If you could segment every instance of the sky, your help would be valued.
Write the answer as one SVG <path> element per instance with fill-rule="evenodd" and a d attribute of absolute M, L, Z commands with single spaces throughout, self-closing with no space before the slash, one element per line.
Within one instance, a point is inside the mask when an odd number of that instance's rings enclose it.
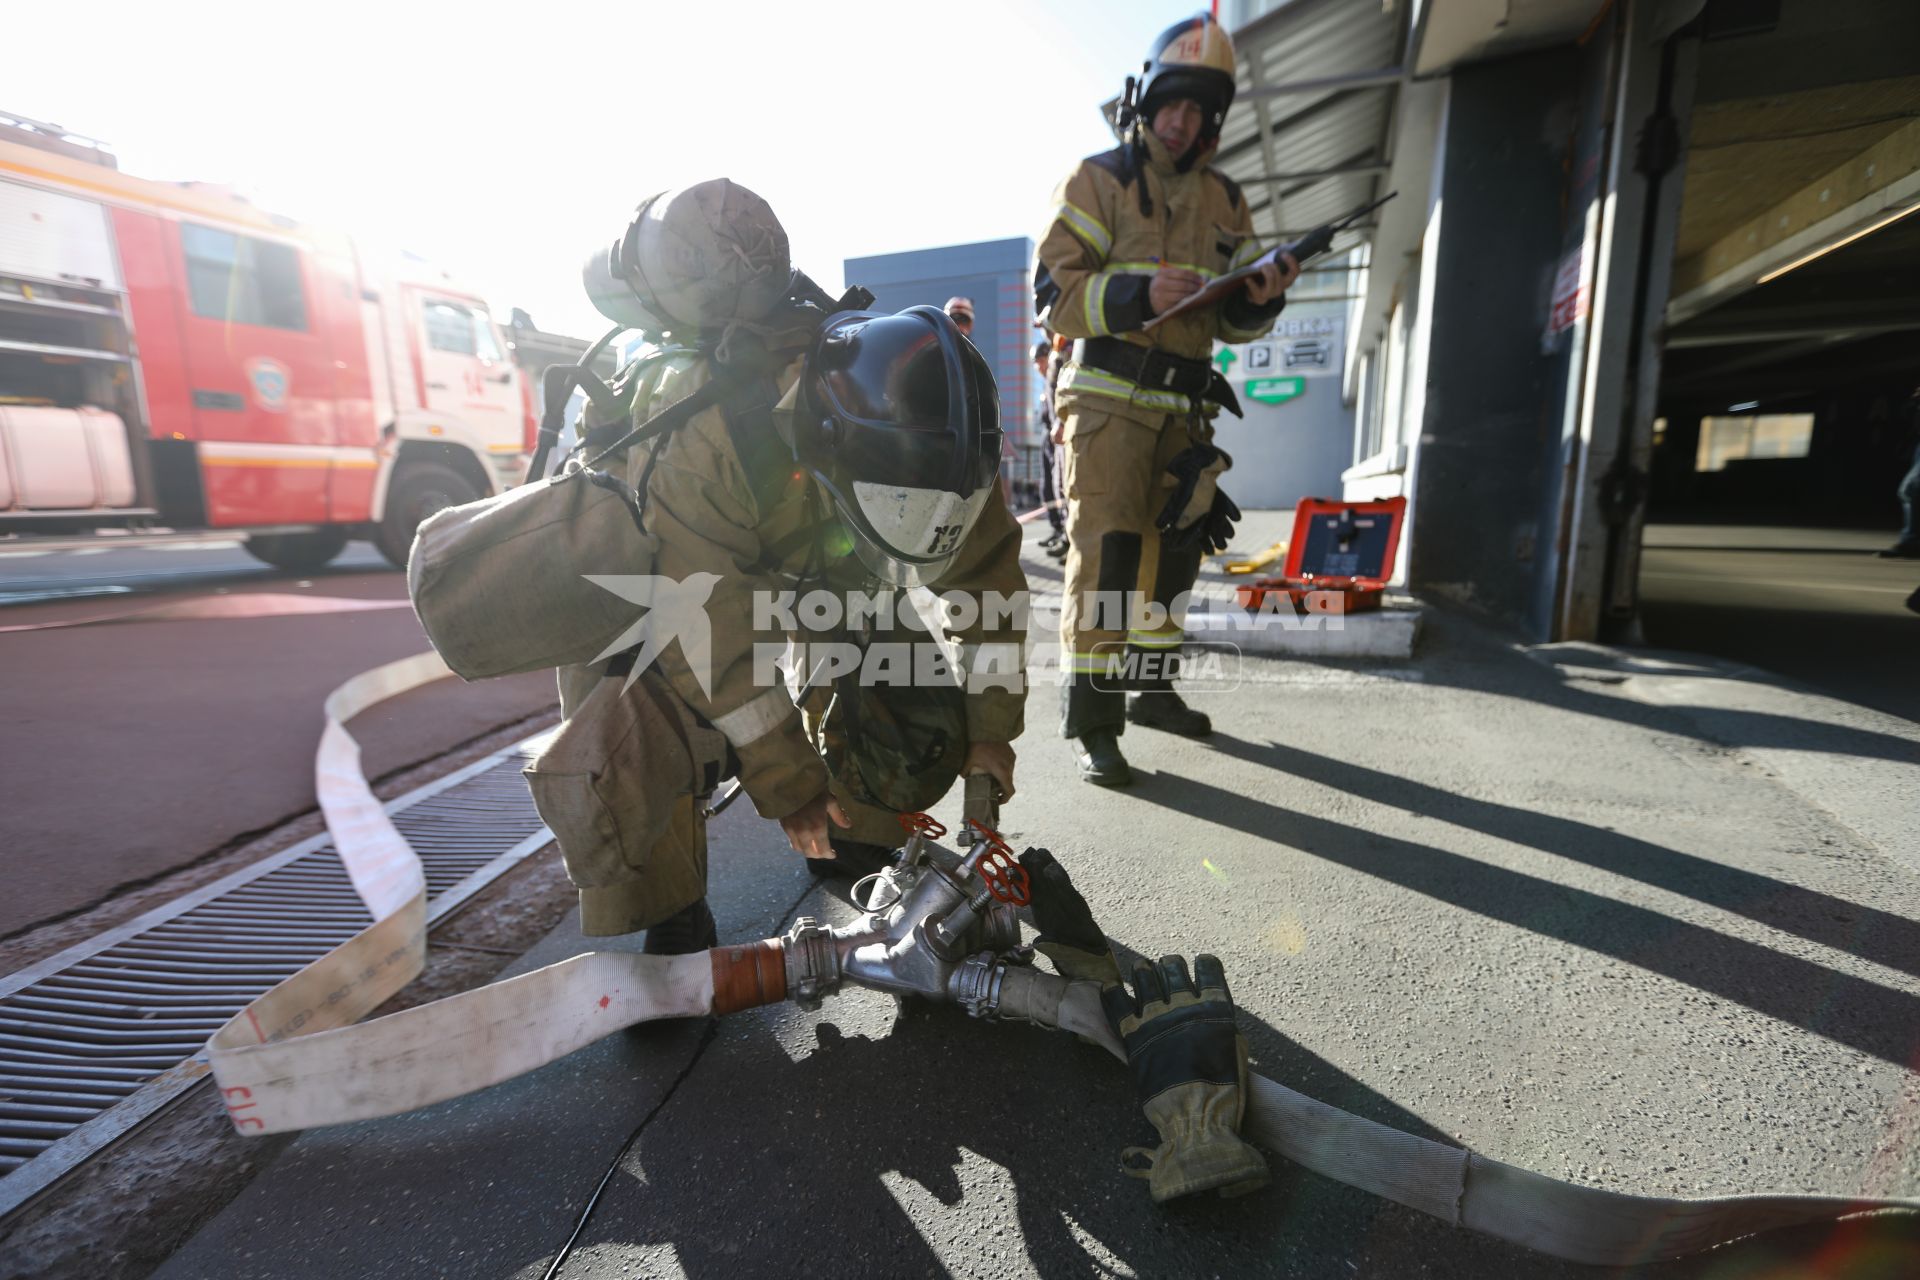
<path fill-rule="evenodd" d="M 375 246 L 406 248 L 443 265 L 489 300 L 501 321 L 518 305 L 547 330 L 595 337 L 607 324 L 586 303 L 578 272 L 588 253 L 613 241 L 640 200 L 659 190 L 723 175 L 764 195 L 788 229 L 795 264 L 837 292 L 846 257 L 1040 233 L 1051 215 L 1050 192 L 1079 158 L 1113 145 L 1100 111 L 1163 28 L 1200 8 L 1193 0 L 1029 0 L 654 3 L 545 0 L 516 5 L 201 0 L 191 5 L 108 2 L 25 6 L 6 19 L 11 48 L 0 107 L 109 142 L 124 171 L 148 178 L 228 183 L 269 211 L 340 228 Z"/>

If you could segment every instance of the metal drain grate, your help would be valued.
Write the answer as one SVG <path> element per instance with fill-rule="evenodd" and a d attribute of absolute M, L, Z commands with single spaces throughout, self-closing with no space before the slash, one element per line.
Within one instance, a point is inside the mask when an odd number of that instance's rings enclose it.
<path fill-rule="evenodd" d="M 328 836 L 322 834 L 0 981 L 0 1214 L 8 1213 L 208 1074 L 201 1053 L 207 1038 L 245 1005 L 371 923 Z M 520 771 L 545 739 L 544 733 L 457 771 L 386 805 L 395 825 L 420 855 L 428 888 L 428 922 L 438 920 L 551 838 L 536 814 Z"/>

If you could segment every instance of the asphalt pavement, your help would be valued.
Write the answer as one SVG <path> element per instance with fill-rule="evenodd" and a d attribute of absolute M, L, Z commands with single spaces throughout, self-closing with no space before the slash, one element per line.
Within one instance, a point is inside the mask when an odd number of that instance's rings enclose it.
<path fill-rule="evenodd" d="M 1715 654 L 1783 675 L 1857 704 L 1912 720 L 1920 720 L 1920 616 L 1906 602 L 1920 590 L 1920 561 L 1881 559 L 1874 554 L 1894 541 L 1887 532 L 1758 526 L 1654 525 L 1647 528 L 1641 575 L 1642 624 L 1647 643 L 1663 648 Z"/>
<path fill-rule="evenodd" d="M 359 671 L 430 648 L 406 602 L 404 577 L 357 545 L 324 573 L 294 576 L 261 565 L 232 544 L 0 556 L 0 660 L 7 715 L 0 719 L 0 758 L 7 760 L 0 832 L 8 892 L 0 898 L 0 937 L 93 905 L 314 807 L 313 760 L 325 694 Z M 367 774 L 378 779 L 550 706 L 556 701 L 550 673 L 466 685 L 450 679 L 387 704 L 355 723 Z"/>
<path fill-rule="evenodd" d="M 1585 1185 L 1667 1196 L 1783 1191 L 1920 1196 L 1920 864 L 1860 831 L 1899 832 L 1898 808 L 1850 822 L 1848 796 L 1808 797 L 1770 763 L 1793 751 L 1920 776 L 1920 729 L 1870 712 L 1839 725 L 1790 689 L 1762 706 L 1715 712 L 1715 700 L 1752 682 L 1702 665 L 1667 667 L 1593 649 L 1522 651 L 1455 618 L 1437 615 L 1414 662 L 1386 667 L 1251 660 L 1239 687 L 1199 699 L 1218 731 L 1198 744 L 1135 729 L 1122 739 L 1141 781 L 1111 794 L 1080 784 L 1054 731 L 1054 690 L 1033 691 L 1008 837 L 1056 851 L 1125 955 L 1210 950 L 1224 958 L 1258 1070 L 1331 1105 Z M 543 1277 L 605 1182 L 559 1276 L 1455 1276 L 1596 1274 L 1442 1224 L 1276 1160 L 1272 1186 L 1248 1198 L 1157 1207 L 1118 1167 L 1122 1147 L 1152 1141 L 1118 1066 L 1072 1038 L 852 991 L 810 1014 L 788 1006 L 620 1034 L 501 1087 L 402 1117 L 308 1132 L 157 1274 L 163 1277 Z M 715 824 L 712 897 L 724 939 L 779 934 L 798 913 L 841 919 L 847 910 L 743 803 Z M 1835 1274 L 1864 1259 L 1891 1277 L 1920 1254 L 1912 1218 L 1882 1228 L 1816 1228 L 1745 1242 L 1695 1260 L 1627 1269 L 1650 1277 Z M 567 924 L 518 964 L 519 970 L 637 938 L 585 941 Z M 1899 806 L 1900 794 L 1863 793 L 1856 805 Z M 1673 670 L 1673 698 L 1651 695 Z"/>

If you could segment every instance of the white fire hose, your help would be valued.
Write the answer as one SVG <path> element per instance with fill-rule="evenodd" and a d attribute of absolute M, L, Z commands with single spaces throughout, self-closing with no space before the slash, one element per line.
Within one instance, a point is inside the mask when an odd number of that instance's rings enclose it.
<path fill-rule="evenodd" d="M 355 1026 L 425 966 L 426 886 L 420 863 L 366 784 L 346 721 L 378 702 L 450 674 L 431 652 L 365 672 L 332 692 L 315 768 L 319 800 L 336 847 L 376 923 L 253 1002 L 209 1041 L 212 1071 L 237 1130 L 261 1134 L 388 1116 L 463 1095 L 541 1067 L 620 1029 L 652 1019 L 722 1014 L 790 998 L 810 1007 L 845 983 L 957 1002 L 972 1013 L 1073 1031 L 1125 1057 L 1101 1010 L 1097 983 L 1069 981 L 1028 965 L 1015 913 L 1024 875 L 997 840 L 979 840 L 964 854 L 937 845 L 932 824 L 911 836 L 899 864 L 875 878 L 858 922 L 832 930 L 803 917 L 785 937 L 676 957 L 600 951 Z M 1352 1115 L 1253 1074 L 1245 1131 L 1255 1142 L 1315 1172 L 1461 1226 L 1576 1262 L 1617 1265 L 1682 1256 L 1761 1231 L 1873 1210 L 1920 1210 L 1920 1199 L 1759 1194 L 1705 1199 L 1635 1196 L 1572 1184 Z"/>

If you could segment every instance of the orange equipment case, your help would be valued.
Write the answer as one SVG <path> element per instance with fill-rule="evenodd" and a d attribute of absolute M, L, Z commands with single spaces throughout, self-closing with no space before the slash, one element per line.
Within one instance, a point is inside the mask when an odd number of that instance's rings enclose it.
<path fill-rule="evenodd" d="M 1394 564 L 1406 508 L 1405 497 L 1377 501 L 1345 502 L 1327 499 L 1305 499 L 1299 503 L 1282 575 L 1257 579 L 1236 588 L 1237 603 L 1256 612 L 1270 594 L 1285 594 L 1293 605 L 1317 613 L 1354 613 L 1378 608 Z"/>

